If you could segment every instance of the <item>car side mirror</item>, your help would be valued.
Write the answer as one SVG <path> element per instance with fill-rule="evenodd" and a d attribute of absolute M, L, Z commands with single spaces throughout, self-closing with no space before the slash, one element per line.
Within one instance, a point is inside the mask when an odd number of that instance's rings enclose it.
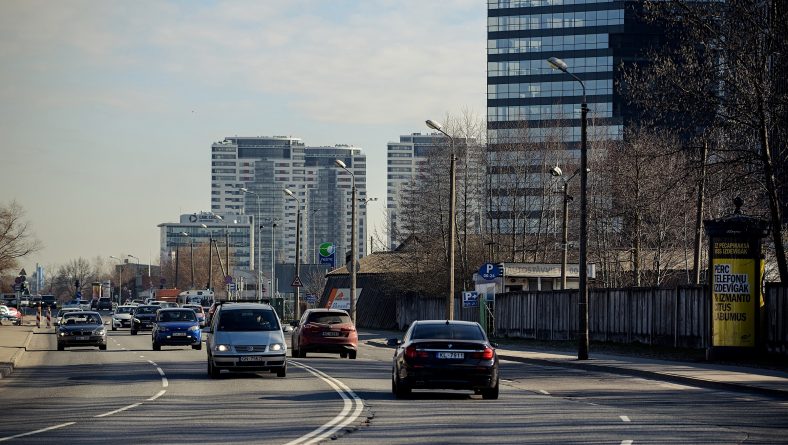
<path fill-rule="evenodd" d="M 402 344 L 401 340 L 397 338 L 391 338 L 387 339 L 387 346 L 392 347 L 396 347 Z"/>
<path fill-rule="evenodd" d="M 282 326 L 283 332 L 291 332 L 293 331 L 293 327 L 289 325 L 284 325 Z"/>

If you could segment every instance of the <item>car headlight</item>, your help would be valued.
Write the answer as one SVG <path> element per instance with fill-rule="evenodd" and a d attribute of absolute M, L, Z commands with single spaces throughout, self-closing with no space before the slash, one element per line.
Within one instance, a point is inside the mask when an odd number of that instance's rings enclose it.
<path fill-rule="evenodd" d="M 220 345 L 215 345 L 214 349 L 217 351 L 221 352 L 225 352 L 230 350 L 230 346 L 229 345 L 219 344 Z"/>
<path fill-rule="evenodd" d="M 271 343 L 273 344 L 269 344 L 269 351 L 279 351 L 284 350 L 285 346 L 283 344 L 277 343 Z"/>
<path fill-rule="evenodd" d="M 199 327 L 195 325 L 196 326 L 193 326 L 189 327 L 188 331 L 194 332 L 199 330 Z"/>
<path fill-rule="evenodd" d="M 101 336 L 105 335 L 106 332 L 104 328 L 99 328 L 94 331 L 94 335 L 98 335 Z"/>
<path fill-rule="evenodd" d="M 133 318 L 133 321 L 136 323 L 140 323 L 140 320 L 137 318 Z"/>
<path fill-rule="evenodd" d="M 63 337 L 67 334 L 66 333 L 62 331 L 58 333 L 60 334 L 59 335 L 62 337 Z"/>

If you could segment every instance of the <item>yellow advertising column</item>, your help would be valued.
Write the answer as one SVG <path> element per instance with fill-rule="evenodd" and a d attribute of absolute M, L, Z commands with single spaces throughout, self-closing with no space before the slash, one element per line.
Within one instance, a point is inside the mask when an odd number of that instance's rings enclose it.
<path fill-rule="evenodd" d="M 734 356 L 753 355 L 762 342 L 759 335 L 760 317 L 760 310 L 763 303 L 763 262 L 761 250 L 761 241 L 768 233 L 768 225 L 766 221 L 742 215 L 739 209 L 742 201 L 736 200 L 737 210 L 733 215 L 716 220 L 704 222 L 709 238 L 710 255 L 708 280 L 711 299 L 710 341 L 707 356 L 710 360 Z"/>

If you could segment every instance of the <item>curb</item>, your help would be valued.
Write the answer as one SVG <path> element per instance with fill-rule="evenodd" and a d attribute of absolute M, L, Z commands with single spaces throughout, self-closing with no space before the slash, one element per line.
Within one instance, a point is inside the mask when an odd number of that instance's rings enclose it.
<path fill-rule="evenodd" d="M 687 377 L 678 375 L 617 366 L 589 361 L 559 361 L 547 359 L 533 358 L 509 355 L 499 349 L 499 358 L 520 363 L 528 363 L 546 366 L 569 368 L 646 378 L 654 379 L 692 386 L 731 391 L 752 393 L 782 399 L 788 399 L 788 392 L 779 390 L 731 382 L 723 382 Z M 376 341 L 367 341 L 366 344 L 377 347 L 389 348 L 387 344 Z"/>
<path fill-rule="evenodd" d="M 14 370 L 17 364 L 21 359 L 29 346 L 35 333 L 32 329 L 28 334 L 22 346 L 17 348 L 16 352 L 12 355 L 9 362 L 0 362 L 0 379 L 8 377 Z"/>

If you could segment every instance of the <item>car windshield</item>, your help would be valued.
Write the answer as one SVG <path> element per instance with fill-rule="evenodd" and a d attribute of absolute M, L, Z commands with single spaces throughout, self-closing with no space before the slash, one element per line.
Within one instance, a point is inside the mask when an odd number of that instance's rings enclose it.
<path fill-rule="evenodd" d="M 197 313 L 201 313 L 203 312 L 203 308 L 201 306 L 193 305 L 185 305 L 182 307 L 186 308 L 191 309 Z"/>
<path fill-rule="evenodd" d="M 196 321 L 196 316 L 193 310 L 168 310 L 166 311 L 160 311 L 158 314 L 158 322 L 191 322 Z"/>
<path fill-rule="evenodd" d="M 156 312 L 160 308 L 157 306 L 141 306 L 136 308 L 135 314 L 152 314 Z"/>
<path fill-rule="evenodd" d="M 130 313 L 133 308 L 131 307 L 119 307 L 116 309 L 116 313 L 119 314 L 126 314 Z"/>
<path fill-rule="evenodd" d="M 442 339 L 465 340 L 484 340 L 483 333 L 477 325 L 453 324 L 448 324 L 443 323 L 439 324 L 419 324 L 414 328 L 411 339 Z"/>
<path fill-rule="evenodd" d="M 95 314 L 91 314 L 69 313 L 64 316 L 64 320 L 66 325 L 90 325 L 101 324 L 101 320 L 99 316 Z"/>
<path fill-rule="evenodd" d="M 217 326 L 218 331 L 271 331 L 280 329 L 276 315 L 272 310 L 262 309 L 235 309 L 233 310 L 224 310 L 220 312 L 220 319 Z"/>
<path fill-rule="evenodd" d="M 307 322 L 315 323 L 328 324 L 351 323 L 350 317 L 346 314 L 341 313 L 321 312 L 310 314 Z"/>

